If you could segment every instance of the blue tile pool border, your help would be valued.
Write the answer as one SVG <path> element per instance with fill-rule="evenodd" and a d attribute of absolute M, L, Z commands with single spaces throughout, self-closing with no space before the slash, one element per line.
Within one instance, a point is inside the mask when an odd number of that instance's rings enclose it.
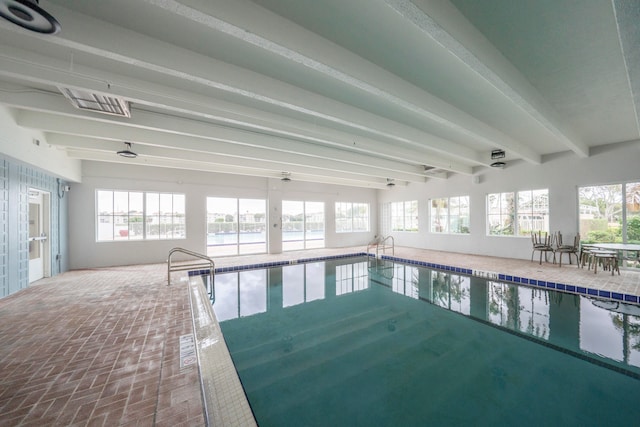
<path fill-rule="evenodd" d="M 286 260 L 263 263 L 250 264 L 244 265 L 215 268 L 214 273 L 223 273 L 256 269 L 260 269 L 274 267 L 291 265 L 337 259 L 367 256 L 367 253 L 363 252 L 359 252 L 355 253 L 352 253 L 319 257 L 302 258 L 295 260 Z M 188 272 L 188 276 L 204 275 L 209 274 L 210 269 L 201 269 L 199 270 L 192 270 Z"/>
<path fill-rule="evenodd" d="M 640 297 L 636 295 L 566 284 L 516 276 L 496 272 L 477 270 L 456 266 L 447 265 L 386 255 L 381 255 L 381 259 L 434 269 L 484 278 L 490 280 L 496 280 L 537 287 L 557 290 L 562 292 L 614 300 L 638 304 L 640 303 Z M 375 255 L 364 252 L 357 252 L 344 254 L 305 258 L 244 265 L 215 268 L 214 273 L 223 273 L 291 265 L 337 259 L 366 256 L 375 257 Z M 209 274 L 209 269 L 190 270 L 187 275 L 192 276 Z"/>
<path fill-rule="evenodd" d="M 636 295 L 610 291 L 567 284 L 515 276 L 502 273 L 479 270 L 475 270 L 423 261 L 419 261 L 398 257 L 386 255 L 382 255 L 381 259 L 413 265 L 423 266 L 429 268 L 453 272 L 457 272 L 491 280 L 496 280 L 537 287 L 552 289 L 562 292 L 588 296 L 591 296 L 636 304 L 640 303 L 640 297 Z"/>

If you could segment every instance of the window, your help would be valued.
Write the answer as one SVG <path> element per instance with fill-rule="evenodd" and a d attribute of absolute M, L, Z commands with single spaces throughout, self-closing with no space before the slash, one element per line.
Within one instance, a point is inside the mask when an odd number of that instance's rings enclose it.
<path fill-rule="evenodd" d="M 549 232 L 549 214 L 548 189 L 531 190 L 515 192 L 487 194 L 487 223 L 489 235 L 497 235 L 526 236 L 538 231 Z"/>
<path fill-rule="evenodd" d="M 430 202 L 430 217 L 431 221 L 430 228 L 431 232 L 436 233 L 452 233 L 456 234 L 469 233 L 469 218 L 470 214 L 469 207 L 469 196 L 461 196 L 457 197 L 432 199 Z"/>
<path fill-rule="evenodd" d="M 207 256 L 216 256 L 261 253 L 266 253 L 266 199 L 243 199 L 207 197 Z"/>
<path fill-rule="evenodd" d="M 97 190 L 96 194 L 97 216 L 96 238 L 97 242 L 106 241 L 147 240 L 168 239 L 181 239 L 186 237 L 186 227 L 185 194 L 99 190 Z"/>
<path fill-rule="evenodd" d="M 185 237 L 185 196 L 181 194 L 161 193 L 145 193 L 146 199 L 145 219 L 146 239 L 167 239 Z"/>
<path fill-rule="evenodd" d="M 518 235 L 531 235 L 532 232 L 543 231 L 549 232 L 548 215 L 549 209 L 548 190 L 541 190 L 521 191 L 517 193 L 518 199 L 517 211 L 518 217 L 517 227 Z"/>
<path fill-rule="evenodd" d="M 390 203 L 391 227 L 392 231 L 401 231 L 418 232 L 418 200 L 414 201 L 394 202 Z"/>
<path fill-rule="evenodd" d="M 284 251 L 293 250 L 317 248 L 324 248 L 324 202 L 294 201 L 282 201 L 282 239 Z"/>
<path fill-rule="evenodd" d="M 584 187 L 578 188 L 579 200 L 580 236 L 586 242 L 640 243 L 640 182 Z"/>
<path fill-rule="evenodd" d="M 369 231 L 369 204 L 363 203 L 337 202 L 335 204 L 336 233 L 353 232 L 365 232 Z"/>

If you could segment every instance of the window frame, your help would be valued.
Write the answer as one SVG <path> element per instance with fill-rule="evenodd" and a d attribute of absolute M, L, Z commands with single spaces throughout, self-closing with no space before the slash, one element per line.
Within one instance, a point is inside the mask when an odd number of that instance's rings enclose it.
<path fill-rule="evenodd" d="M 524 190 L 494 193 L 488 193 L 485 198 L 486 206 L 486 235 L 491 236 L 520 237 L 529 237 L 532 232 L 540 231 L 549 233 L 549 219 L 550 215 L 549 194 L 549 188 Z M 533 227 L 529 230 L 523 231 L 522 223 L 526 220 L 533 221 L 534 217 L 539 217 L 538 223 L 542 220 L 543 228 Z M 493 218 L 499 218 L 498 224 L 504 225 L 504 229 L 510 230 L 512 232 L 492 233 Z M 524 212 L 520 212 L 524 209 L 521 205 L 522 195 L 530 193 L 531 209 Z M 546 210 L 536 211 L 536 205 L 535 201 L 541 197 L 546 199 Z M 496 196 L 499 205 L 497 214 L 492 212 L 492 196 Z M 539 195 L 535 198 L 533 193 L 544 193 Z"/>
<path fill-rule="evenodd" d="M 437 234 L 470 234 L 470 196 L 467 195 L 463 196 L 454 196 L 429 199 L 429 219 L 430 223 L 429 228 L 429 232 Z M 440 209 L 447 209 L 444 214 L 434 216 L 434 202 L 439 202 L 444 205 Z M 461 215 L 461 199 L 466 199 L 466 215 Z M 440 224 L 441 229 L 439 232 L 435 227 L 437 222 L 433 220 L 437 218 L 443 219 L 444 225 Z M 456 200 L 457 215 L 452 215 L 452 200 Z M 466 218 L 466 231 L 461 231 L 464 227 L 460 225 L 460 218 Z M 457 218 L 458 227 L 453 227 L 453 217 Z"/>
<path fill-rule="evenodd" d="M 266 253 L 268 249 L 268 227 L 267 223 L 268 211 L 268 199 L 256 198 L 222 197 L 213 196 L 206 196 L 206 223 L 207 239 L 206 248 L 208 256 L 234 256 Z M 228 206 L 233 206 L 233 212 L 215 212 L 210 210 L 210 205 L 217 204 Z M 261 238 L 257 239 L 248 238 L 243 232 L 257 231 Z M 232 217 L 233 221 L 228 221 L 228 216 Z M 223 242 L 215 242 L 216 239 L 221 239 Z M 214 243 L 210 243 L 210 238 L 214 239 Z M 215 216 L 221 214 L 224 216 Z"/>
<path fill-rule="evenodd" d="M 640 215 L 640 180 L 629 180 L 605 184 L 586 185 L 577 187 L 579 231 L 582 240 L 588 243 L 604 242 L 627 243 L 635 244 L 640 241 L 639 223 Z M 614 210 L 618 205 L 618 211 L 607 212 L 607 207 L 604 212 L 600 212 L 600 203 L 589 212 L 589 205 L 582 205 L 583 191 L 587 189 L 614 187 L 620 186 L 618 193 L 619 197 L 614 200 L 605 200 L 604 205 L 610 205 Z M 587 220 L 594 219 L 606 220 L 606 229 L 585 230 L 584 225 Z M 617 229 L 612 226 L 616 215 L 621 226 Z M 600 231 L 603 236 L 591 235 L 591 231 Z M 587 218 L 592 215 L 596 218 Z M 598 200 L 605 199 L 601 196 Z"/>
<path fill-rule="evenodd" d="M 186 226 L 186 194 L 182 193 L 151 191 L 142 191 L 111 189 L 95 189 L 95 243 L 143 241 L 182 240 L 187 239 Z M 149 196 L 158 196 L 158 213 L 149 214 Z M 152 234 L 149 230 L 150 218 L 158 219 L 158 234 Z M 103 198 L 110 193 L 110 210 L 104 211 Z M 168 196 L 171 200 L 171 208 L 163 213 L 162 200 L 164 198 L 165 204 Z M 110 238 L 102 237 L 106 228 L 100 224 L 111 224 Z M 123 204 L 122 196 L 126 194 L 126 208 L 118 208 L 115 197 L 120 197 L 119 205 Z M 160 233 L 161 223 L 171 231 L 169 236 L 165 233 Z M 116 224 L 127 224 L 126 229 L 121 226 L 116 234 Z M 132 198 L 141 198 L 133 203 L 136 207 L 132 207 Z M 181 199 L 183 203 L 176 205 L 176 198 Z M 140 223 L 140 227 L 132 227 L 132 224 Z M 121 211 L 116 209 L 125 209 Z"/>
<path fill-rule="evenodd" d="M 410 201 L 390 202 L 390 223 L 392 232 L 402 232 L 419 233 L 419 200 L 408 200 Z M 397 223 L 398 228 L 395 227 Z"/>
<path fill-rule="evenodd" d="M 351 233 L 370 232 L 370 204 L 361 202 L 335 202 L 334 208 L 335 214 L 335 233 Z M 366 215 L 361 216 L 355 214 L 361 210 L 357 208 L 364 208 Z M 358 228 L 356 224 L 364 223 L 367 226 L 364 228 Z"/>

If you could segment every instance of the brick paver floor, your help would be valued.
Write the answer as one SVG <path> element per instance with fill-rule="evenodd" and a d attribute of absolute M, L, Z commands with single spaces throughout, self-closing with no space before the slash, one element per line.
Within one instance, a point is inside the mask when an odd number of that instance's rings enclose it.
<path fill-rule="evenodd" d="M 186 286 L 166 286 L 166 268 L 162 265 L 72 271 L 40 282 L 0 301 L 0 425 L 58 425 L 62 426 L 85 425 L 105 426 L 122 425 L 137 425 L 196 426 L 204 424 L 197 364 L 180 369 L 179 336 L 192 333 L 192 322 Z"/>

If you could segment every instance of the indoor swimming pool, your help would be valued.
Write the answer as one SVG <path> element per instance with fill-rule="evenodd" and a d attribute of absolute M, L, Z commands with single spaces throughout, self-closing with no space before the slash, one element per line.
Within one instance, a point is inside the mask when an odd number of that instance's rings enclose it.
<path fill-rule="evenodd" d="M 317 261 L 269 268 L 225 272 L 216 275 L 214 310 L 252 410 L 260 426 L 327 426 L 502 425 L 634 425 L 640 417 L 640 319 L 638 305 L 566 293 L 400 263 L 363 257 Z"/>

